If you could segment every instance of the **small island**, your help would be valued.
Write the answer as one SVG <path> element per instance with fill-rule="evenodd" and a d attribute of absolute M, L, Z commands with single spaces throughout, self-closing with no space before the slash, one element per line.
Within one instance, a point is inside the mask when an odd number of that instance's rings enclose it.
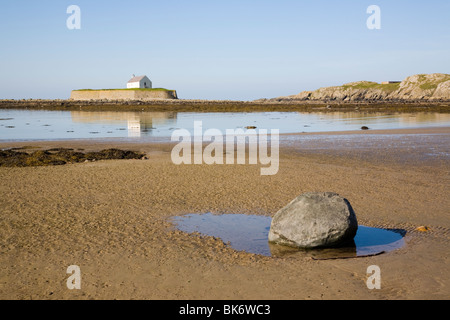
<path fill-rule="evenodd" d="M 75 100 L 93 101 L 94 100 L 124 100 L 129 101 L 136 100 L 145 101 L 163 99 L 178 99 L 176 91 L 163 88 L 152 88 L 152 83 L 147 76 L 134 76 L 127 82 L 127 88 L 113 89 L 81 89 L 72 91 L 70 99 Z"/>

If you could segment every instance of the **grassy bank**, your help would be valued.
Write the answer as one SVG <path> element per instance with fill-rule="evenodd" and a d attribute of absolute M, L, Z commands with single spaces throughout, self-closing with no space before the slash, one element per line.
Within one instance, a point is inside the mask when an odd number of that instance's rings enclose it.
<path fill-rule="evenodd" d="M 353 85 L 343 85 L 339 88 L 341 88 L 344 90 L 351 89 L 368 89 L 381 90 L 387 92 L 393 92 L 399 89 L 400 85 L 400 83 L 379 84 L 380 83 L 365 81 L 364 82 L 360 82 Z"/>
<path fill-rule="evenodd" d="M 163 88 L 121 88 L 117 89 L 82 89 L 72 90 L 75 91 L 174 91 L 176 90 L 172 90 Z"/>

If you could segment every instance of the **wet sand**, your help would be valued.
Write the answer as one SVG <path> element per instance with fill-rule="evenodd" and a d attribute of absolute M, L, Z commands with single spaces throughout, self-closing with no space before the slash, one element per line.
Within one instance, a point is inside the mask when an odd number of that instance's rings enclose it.
<path fill-rule="evenodd" d="M 109 160 L 49 167 L 0 168 L 0 209 L 0 299 L 343 299 L 447 299 L 450 295 L 449 259 L 450 229 L 448 190 L 450 186 L 448 147 L 449 127 L 408 131 L 359 132 L 355 140 L 345 140 L 345 149 L 324 134 L 308 135 L 318 138 L 307 143 L 298 139 L 281 144 L 279 173 L 273 176 L 260 176 L 260 165 L 174 165 L 170 160 L 171 143 L 139 143 L 92 140 L 0 143 L 1 148 L 24 146 L 82 148 L 87 152 L 114 147 L 146 152 L 149 160 Z M 272 216 L 299 194 L 311 191 L 331 191 L 339 193 L 350 201 L 361 225 L 407 230 L 404 248 L 382 255 L 355 259 L 318 261 L 307 258 L 276 258 L 235 251 L 217 238 L 179 232 L 170 222 L 170 217 L 191 213 L 240 213 Z M 66 268 L 71 265 L 81 266 L 82 290 L 68 290 Z M 377 264 L 381 270 L 381 290 L 369 290 L 366 285 L 367 267 Z M 371 146 L 359 138 L 369 134 L 373 136 L 388 134 L 397 139 L 378 139 Z M 424 225 L 430 227 L 430 232 L 419 232 L 414 229 Z M 413 148 L 401 148 L 403 136 Z M 436 154 L 427 156 L 430 147 L 435 147 Z M 358 148 L 349 148 L 353 142 Z"/>

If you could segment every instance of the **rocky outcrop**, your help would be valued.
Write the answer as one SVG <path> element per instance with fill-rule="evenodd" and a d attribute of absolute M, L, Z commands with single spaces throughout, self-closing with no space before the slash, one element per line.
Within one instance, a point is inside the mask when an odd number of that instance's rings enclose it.
<path fill-rule="evenodd" d="M 434 73 L 436 74 L 423 74 L 411 76 L 400 82 L 396 83 L 380 84 L 375 82 L 363 81 L 348 83 L 341 86 L 327 87 L 312 91 L 305 91 L 295 95 L 270 99 L 276 101 L 346 101 L 350 102 L 367 101 L 436 101 L 441 100 L 446 101 L 450 101 L 450 74 Z"/>
<path fill-rule="evenodd" d="M 347 200 L 335 193 L 329 192 L 321 193 L 306 193 L 296 198 L 284 208 L 277 212 L 272 220 L 269 235 L 269 242 L 277 244 L 300 248 L 333 247 L 352 241 L 356 234 L 358 227 L 356 216 L 350 204 Z"/>

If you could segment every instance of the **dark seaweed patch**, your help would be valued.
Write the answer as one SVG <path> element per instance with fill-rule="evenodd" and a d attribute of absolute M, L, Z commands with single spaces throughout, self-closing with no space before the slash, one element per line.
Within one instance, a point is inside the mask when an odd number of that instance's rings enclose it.
<path fill-rule="evenodd" d="M 126 159 L 139 159 L 144 158 L 145 154 L 132 151 L 116 149 L 107 149 L 97 152 L 82 153 L 69 148 L 51 148 L 53 149 L 35 151 L 30 153 L 11 150 L 6 150 L 0 151 L 0 166 L 11 167 L 43 166 L 58 165 L 63 165 L 69 163 L 74 163 L 97 160 Z"/>

